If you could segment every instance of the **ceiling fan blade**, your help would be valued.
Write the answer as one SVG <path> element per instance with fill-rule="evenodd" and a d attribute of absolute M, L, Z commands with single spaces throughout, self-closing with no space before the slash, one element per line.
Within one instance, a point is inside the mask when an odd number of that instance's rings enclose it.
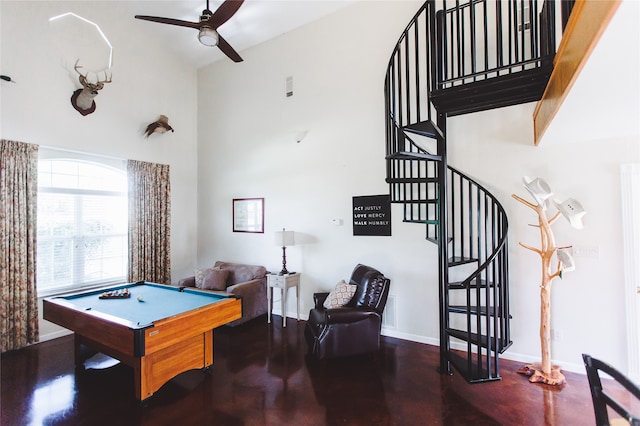
<path fill-rule="evenodd" d="M 173 25 L 198 29 L 200 28 L 201 24 L 200 22 L 193 22 L 180 20 L 176 19 L 159 17 L 142 15 L 135 15 L 135 19 L 139 19 L 154 22 Z"/>
<path fill-rule="evenodd" d="M 244 2 L 244 0 L 225 0 L 218 8 L 208 20 L 209 25 L 214 29 L 216 29 L 223 24 L 233 16 Z"/>
<path fill-rule="evenodd" d="M 220 50 L 232 60 L 235 62 L 242 62 L 243 60 L 239 55 L 228 43 L 222 36 L 219 36 L 218 42 L 218 46 Z"/>

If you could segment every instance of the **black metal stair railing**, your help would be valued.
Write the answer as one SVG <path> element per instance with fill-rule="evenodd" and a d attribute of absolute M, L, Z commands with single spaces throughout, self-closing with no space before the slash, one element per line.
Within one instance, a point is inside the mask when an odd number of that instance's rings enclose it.
<path fill-rule="evenodd" d="M 442 41 L 438 43 L 438 55 L 440 59 L 438 70 L 438 89 L 456 86 L 541 67 L 542 63 L 552 60 L 555 47 L 552 43 L 554 38 L 549 37 L 548 22 L 553 19 L 554 10 L 551 2 L 534 0 L 498 1 L 476 0 L 465 2 L 444 0 L 437 14 L 437 37 Z"/>
<path fill-rule="evenodd" d="M 428 28 L 435 26 L 435 15 L 427 12 L 433 8 L 433 3 L 428 1 L 421 7 L 403 33 L 398 42 L 388 65 L 385 83 L 387 156 L 405 152 L 417 153 L 422 152 L 414 142 L 406 139 L 405 134 L 402 130 L 405 126 L 433 122 L 432 118 L 436 112 L 428 98 L 430 89 L 435 83 L 430 79 L 434 76 L 435 64 L 432 57 L 434 39 L 429 38 Z"/>
<path fill-rule="evenodd" d="M 444 140 L 444 135 L 432 119 L 438 114 L 428 98 L 430 89 L 435 83 L 430 80 L 434 74 L 435 66 L 432 56 L 434 39 L 430 36 L 428 29 L 435 25 L 435 16 L 432 10 L 434 2 L 425 2 L 404 31 L 397 44 L 388 66 L 385 82 L 386 116 L 386 135 L 387 181 L 390 186 L 391 201 L 404 204 L 404 221 L 427 224 L 427 238 L 436 242 L 437 220 L 438 161 L 442 161 L 442 156 L 438 154 L 438 142 L 433 147 L 431 141 Z"/>
<path fill-rule="evenodd" d="M 449 359 L 468 381 L 473 382 L 499 379 L 499 363 L 498 354 L 504 352 L 511 344 L 509 322 L 510 316 L 509 307 L 508 242 L 507 238 L 508 222 L 505 210 L 496 198 L 482 186 L 452 167 L 448 167 L 448 213 L 450 282 L 446 283 L 448 294 L 448 322 L 445 333 L 452 338 L 450 342 L 452 349 L 449 354 Z"/>
<path fill-rule="evenodd" d="M 531 101 L 541 95 L 551 70 L 555 48 L 555 7 L 551 1 L 523 0 L 499 1 L 475 0 L 427 0 L 401 34 L 389 62 L 385 82 L 387 180 L 392 202 L 404 204 L 404 221 L 425 224 L 427 240 L 438 244 L 439 262 L 440 334 L 441 373 L 451 373 L 451 365 L 471 383 L 500 379 L 498 356 L 511 345 L 510 332 L 507 216 L 497 198 L 475 181 L 447 164 L 447 144 L 446 123 L 449 116 Z"/>
<path fill-rule="evenodd" d="M 457 0 L 436 1 L 437 6 L 435 31 L 437 64 L 435 82 L 431 95 L 432 100 L 440 112 L 445 112 L 450 116 L 512 105 L 537 100 L 542 96 L 553 67 L 553 60 L 555 53 L 555 2 L 548 0 L 512 0 L 508 1 L 480 0 L 461 1 Z"/>

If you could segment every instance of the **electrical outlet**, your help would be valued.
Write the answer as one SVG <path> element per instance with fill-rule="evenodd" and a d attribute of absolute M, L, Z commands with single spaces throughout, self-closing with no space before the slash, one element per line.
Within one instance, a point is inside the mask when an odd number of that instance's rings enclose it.
<path fill-rule="evenodd" d="M 561 330 L 553 329 L 551 331 L 551 336 L 552 340 L 559 341 L 561 341 L 563 337 L 563 333 Z"/>

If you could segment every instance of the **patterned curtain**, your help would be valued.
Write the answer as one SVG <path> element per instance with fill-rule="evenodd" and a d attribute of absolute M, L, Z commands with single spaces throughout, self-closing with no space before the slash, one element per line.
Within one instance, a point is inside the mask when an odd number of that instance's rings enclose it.
<path fill-rule="evenodd" d="M 0 291 L 1 295 L 0 316 L 1 348 L 2 352 L 21 348 L 37 341 L 39 337 L 39 328 L 36 280 L 37 182 L 38 146 L 14 141 L 0 140 Z"/>
<path fill-rule="evenodd" d="M 132 282 L 140 280 L 151 282 L 171 284 L 170 261 L 170 176 L 169 165 L 165 165 L 129 160 L 127 165 L 128 171 L 129 199 L 129 262 L 128 281 Z"/>

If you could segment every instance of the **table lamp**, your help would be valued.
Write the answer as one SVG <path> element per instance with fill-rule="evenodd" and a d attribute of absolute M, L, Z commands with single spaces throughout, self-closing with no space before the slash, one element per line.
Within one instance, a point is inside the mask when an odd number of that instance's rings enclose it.
<path fill-rule="evenodd" d="M 294 237 L 294 231 L 286 231 L 284 227 L 283 230 L 275 233 L 275 240 L 276 244 L 282 246 L 282 269 L 279 274 L 284 275 L 289 273 L 286 267 L 286 246 L 292 246 L 295 244 Z"/>

